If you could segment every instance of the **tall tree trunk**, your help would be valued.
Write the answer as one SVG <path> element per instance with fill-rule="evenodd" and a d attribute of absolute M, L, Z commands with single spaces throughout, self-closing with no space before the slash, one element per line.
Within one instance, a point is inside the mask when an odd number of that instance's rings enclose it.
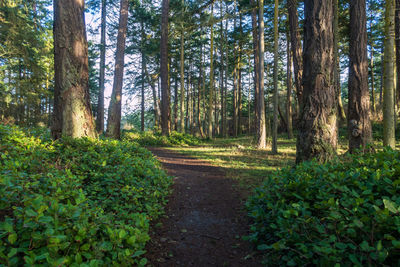
<path fill-rule="evenodd" d="M 371 84 L 371 90 L 372 94 L 371 98 L 372 102 L 372 110 L 375 115 L 376 109 L 376 103 L 375 88 L 375 84 L 374 61 L 374 47 L 372 43 L 371 45 L 371 53 L 370 66 Z"/>
<path fill-rule="evenodd" d="M 259 82 L 259 90 L 257 108 L 257 118 L 258 116 L 257 125 L 257 149 L 264 149 L 266 146 L 266 119 L 265 115 L 264 92 L 264 0 L 259 0 Z"/>
<path fill-rule="evenodd" d="M 397 92 L 396 93 L 396 99 L 397 107 L 400 108 L 400 0 L 395 0 L 395 9 L 396 7 L 395 14 L 395 44 L 396 50 L 395 48 L 396 54 L 396 85 L 395 87 Z"/>
<path fill-rule="evenodd" d="M 239 43 L 239 47 L 238 68 L 238 134 L 242 134 L 242 107 L 243 109 L 242 100 L 243 87 L 242 80 L 242 67 L 243 47 L 243 40 L 242 42 L 243 34 L 243 29 L 242 24 L 243 18 L 242 20 L 242 15 L 240 12 L 239 29 L 240 36 Z"/>
<path fill-rule="evenodd" d="M 160 62 L 161 82 L 162 99 L 161 102 L 161 126 L 163 135 L 170 135 L 170 122 L 169 124 L 170 116 L 170 96 L 169 98 L 170 90 L 169 86 L 168 61 L 168 30 L 169 8 L 169 0 L 163 0 L 162 3 L 161 33 L 161 42 L 160 46 L 161 58 Z"/>
<path fill-rule="evenodd" d="M 274 13 L 274 68 L 273 72 L 274 86 L 273 105 L 274 109 L 273 114 L 272 140 L 272 154 L 277 154 L 278 152 L 277 138 L 278 122 L 278 107 L 279 103 L 278 96 L 278 51 L 279 47 L 278 40 L 279 42 L 278 29 L 278 20 L 279 4 L 279 0 L 275 0 Z"/>
<path fill-rule="evenodd" d="M 339 15 L 338 10 L 338 0 L 333 0 L 334 23 L 333 25 L 334 33 L 334 67 L 335 65 L 334 72 L 335 86 L 337 91 L 338 97 L 338 113 L 341 120 L 344 121 L 346 120 L 346 116 L 343 105 L 342 100 L 341 94 L 340 73 L 339 57 L 338 48 L 339 35 L 338 24 Z"/>
<path fill-rule="evenodd" d="M 288 10 L 290 36 L 291 38 L 291 48 L 293 56 L 294 75 L 296 91 L 297 99 L 299 110 L 298 117 L 300 113 L 303 105 L 302 99 L 303 101 L 303 85 L 302 81 L 303 71 L 303 55 L 301 43 L 300 38 L 300 29 L 298 25 L 298 17 L 297 4 L 297 0 L 287 0 Z"/>
<path fill-rule="evenodd" d="M 337 144 L 337 94 L 334 83 L 334 56 L 333 23 L 334 16 L 333 11 L 333 0 L 320 1 L 318 0 L 305 0 L 304 53 L 304 64 L 303 83 L 304 87 L 303 98 L 303 107 L 301 114 L 299 125 L 299 132 L 297 140 L 297 152 L 296 163 L 314 158 L 322 162 L 331 159 L 336 152 Z"/>
<path fill-rule="evenodd" d="M 213 13 L 213 9 L 214 5 L 212 3 L 211 10 L 211 38 L 210 43 L 211 41 L 210 48 L 210 84 L 208 112 L 208 136 L 209 138 L 213 138 L 213 113 L 214 93 L 214 66 L 213 62 L 214 56 L 214 27 L 213 20 L 214 22 Z"/>
<path fill-rule="evenodd" d="M 384 63 L 384 77 L 383 100 L 383 122 L 384 126 L 383 141 L 384 146 L 389 146 L 395 149 L 395 125 L 394 123 L 395 119 L 394 108 L 395 110 L 394 87 L 394 62 L 395 54 L 394 52 L 395 42 L 394 38 L 395 34 L 395 4 L 394 0 L 386 0 L 385 13 L 385 40 Z"/>
<path fill-rule="evenodd" d="M 254 125 L 256 126 L 258 123 L 258 106 L 259 84 L 260 86 L 259 80 L 259 76 L 260 72 L 259 67 L 259 47 L 257 19 L 257 0 L 249 0 L 251 1 L 252 9 L 251 18 L 252 16 L 252 30 L 253 46 L 254 68 L 254 103 L 255 119 L 254 117 L 255 122 Z"/>
<path fill-rule="evenodd" d="M 108 118 L 107 125 L 106 136 L 117 139 L 120 139 L 121 117 L 122 91 L 123 83 L 124 63 L 126 36 L 128 16 L 129 10 L 129 0 L 121 0 L 120 11 L 119 25 L 118 30 L 117 43 L 117 47 L 115 63 L 115 68 L 113 88 L 110 105 L 108 112 Z"/>
<path fill-rule="evenodd" d="M 153 100 L 153 106 L 155 118 L 155 126 L 157 129 L 160 123 L 160 103 L 159 99 L 157 95 L 157 90 L 155 86 L 154 81 L 148 72 L 147 67 L 146 61 L 145 60 L 144 71 L 145 69 L 145 74 L 147 78 L 149 84 L 152 90 Z"/>
<path fill-rule="evenodd" d="M 234 60 L 233 81 L 233 111 L 233 136 L 237 138 L 238 132 L 238 81 L 238 72 L 239 58 L 237 52 L 237 47 L 236 38 L 234 41 L 234 47 L 233 56 Z M 237 20 L 235 15 L 234 20 L 234 28 L 236 31 L 237 25 Z M 236 0 L 234 2 L 234 11 L 236 15 L 237 9 L 237 4 Z"/>
<path fill-rule="evenodd" d="M 100 134 L 104 132 L 104 97 L 105 81 L 105 77 L 106 43 L 106 0 L 102 0 L 101 3 L 102 7 L 101 8 L 101 32 L 100 55 L 100 63 L 99 86 L 99 91 L 98 98 L 97 113 L 96 122 L 97 130 Z"/>
<path fill-rule="evenodd" d="M 220 68 L 220 91 L 221 111 L 221 116 L 220 131 L 223 137 L 225 134 L 225 123 L 224 125 L 225 117 L 224 105 L 225 100 L 224 95 L 224 40 L 224 31 L 223 22 L 221 19 L 220 26 L 220 36 L 221 40 L 220 43 L 220 61 L 221 59 Z M 222 5 L 223 1 L 221 0 L 220 1 L 220 15 L 223 16 L 223 9 Z"/>
<path fill-rule="evenodd" d="M 54 53 L 55 75 L 54 110 L 53 116 L 52 133 L 53 138 L 58 139 L 63 135 L 75 138 L 84 137 L 96 137 L 97 135 L 90 105 L 89 93 L 88 54 L 88 42 L 87 44 L 84 16 L 84 1 L 54 0 L 53 4 L 54 8 Z"/>
<path fill-rule="evenodd" d="M 203 123 L 203 117 L 202 115 L 204 111 L 204 109 L 202 113 L 201 107 L 201 103 L 204 102 L 204 97 L 203 97 L 205 89 L 204 84 L 205 84 L 204 77 L 203 64 L 204 66 L 203 59 L 203 44 L 201 44 L 200 47 L 200 74 L 199 72 L 200 78 L 201 85 L 199 85 L 198 105 L 198 122 L 199 132 L 201 137 L 204 138 Z M 203 32 L 202 29 L 201 32 Z"/>
<path fill-rule="evenodd" d="M 144 83 L 145 79 L 145 71 L 144 71 L 146 63 L 145 61 L 146 61 L 144 50 L 145 40 L 145 35 L 143 22 L 141 22 L 141 57 L 142 55 L 141 62 L 141 76 L 142 80 L 141 83 L 141 131 L 144 131 L 145 127 L 144 117 L 145 109 L 145 87 Z"/>
<path fill-rule="evenodd" d="M 348 117 L 349 150 L 351 154 L 360 148 L 365 148 L 372 140 L 372 132 L 370 118 L 370 100 L 368 84 L 368 68 L 367 45 L 366 14 L 366 0 L 352 0 L 350 3 L 350 26 L 350 34 L 349 57 L 350 62 L 349 67 L 349 79 L 348 86 L 349 90 Z"/>
<path fill-rule="evenodd" d="M 178 122 L 178 96 L 178 82 L 177 78 L 175 78 L 174 87 L 174 129 L 175 131 L 179 131 Z"/>
<path fill-rule="evenodd" d="M 293 138 L 293 134 L 292 115 L 292 103 L 291 99 L 292 91 L 292 57 L 290 47 L 290 43 L 289 39 L 291 33 L 287 32 L 287 93 L 286 110 L 287 130 L 288 134 L 288 138 L 291 139 Z"/>
<path fill-rule="evenodd" d="M 183 133 L 185 132 L 185 128 L 184 109 L 184 98 L 185 94 L 184 81 L 185 77 L 184 76 L 184 38 L 183 25 L 180 40 L 180 89 L 180 127 L 179 131 Z"/>
<path fill-rule="evenodd" d="M 224 41 L 225 51 L 224 50 L 225 58 L 225 62 L 227 62 L 225 65 L 225 77 L 224 81 L 225 85 L 224 90 L 224 100 L 225 98 L 224 105 L 224 122 L 223 120 L 225 132 L 223 134 L 224 137 L 227 137 L 228 135 L 229 130 L 227 114 L 227 97 L 228 77 L 228 63 L 229 59 L 228 52 L 228 20 L 225 21 Z M 228 13 L 228 5 L 226 5 L 226 12 L 224 13 Z"/>

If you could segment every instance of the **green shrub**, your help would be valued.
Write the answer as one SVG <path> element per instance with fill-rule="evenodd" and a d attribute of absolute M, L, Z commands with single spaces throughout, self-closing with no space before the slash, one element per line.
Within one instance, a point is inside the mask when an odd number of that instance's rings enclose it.
<path fill-rule="evenodd" d="M 71 139 L 67 138 L 57 142 L 43 141 L 39 138 L 24 134 L 21 130 L 15 127 L 0 126 L 0 265 L 12 266 L 33 265 L 59 266 L 63 265 L 72 266 L 114 266 L 145 265 L 147 260 L 143 257 L 145 244 L 149 239 L 149 221 L 160 215 L 171 181 L 161 169 L 151 153 L 135 144 L 108 140 Z"/>
<path fill-rule="evenodd" d="M 276 265 L 300 266 L 304 265 L 331 266 L 338 264 L 342 266 L 370 266 L 383 265 L 400 266 L 400 151 L 385 150 L 375 154 L 348 156 L 345 160 L 333 162 L 321 165 L 315 162 L 305 162 L 292 169 L 286 169 L 279 171 L 268 177 L 266 181 L 247 202 L 248 212 L 254 223 L 251 227 L 252 233 L 249 237 L 265 255 L 268 260 L 267 264 Z"/>
<path fill-rule="evenodd" d="M 124 131 L 123 136 L 123 140 L 135 142 L 143 146 L 163 147 L 168 146 L 194 146 L 200 144 L 200 139 L 191 135 L 177 132 L 173 131 L 169 136 L 164 136 L 159 132 L 150 132 L 152 131 L 144 132 L 128 131 Z"/>

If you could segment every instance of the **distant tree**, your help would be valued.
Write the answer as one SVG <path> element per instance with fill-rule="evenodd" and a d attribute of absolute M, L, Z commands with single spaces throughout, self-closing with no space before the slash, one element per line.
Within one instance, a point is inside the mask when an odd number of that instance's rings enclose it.
<path fill-rule="evenodd" d="M 54 0 L 54 45 L 55 79 L 54 106 L 52 133 L 53 138 L 58 139 L 63 135 L 75 138 L 82 137 L 96 137 L 96 132 L 93 118 L 90 106 L 89 92 L 88 61 L 88 44 L 86 38 L 86 33 L 84 15 L 84 1 Z"/>
<path fill-rule="evenodd" d="M 101 32 L 100 55 L 100 62 L 99 85 L 99 90 L 97 108 L 96 126 L 99 133 L 104 133 L 104 99 L 105 77 L 105 67 L 106 45 L 106 19 L 107 15 L 106 8 L 106 0 L 101 0 Z"/>
<path fill-rule="evenodd" d="M 126 35 L 129 9 L 129 0 L 121 0 L 120 5 L 120 13 L 118 30 L 117 43 L 117 47 L 115 61 L 115 67 L 113 87 L 109 109 L 108 116 L 106 136 L 117 139 L 121 138 L 120 137 L 121 119 L 121 111 L 122 91 L 123 83 L 124 65 L 125 53 Z"/>
<path fill-rule="evenodd" d="M 274 62 L 273 79 L 274 83 L 273 104 L 273 115 L 272 138 L 272 154 L 278 154 L 277 134 L 278 136 L 278 108 L 279 102 L 278 93 L 279 95 L 278 88 L 278 63 L 279 57 L 278 59 L 279 53 L 278 55 L 279 43 L 278 21 L 279 11 L 279 0 L 275 0 L 274 11 Z"/>
<path fill-rule="evenodd" d="M 305 0 L 304 50 L 304 64 L 303 83 L 304 87 L 303 98 L 303 108 L 300 115 L 299 130 L 297 141 L 297 149 L 296 162 L 299 162 L 315 158 L 319 161 L 327 161 L 336 153 L 337 143 L 337 95 L 334 84 L 334 56 L 333 23 L 334 15 L 332 6 L 333 4 L 332 0 L 321 1 L 317 0 Z"/>
<path fill-rule="evenodd" d="M 349 77 L 348 88 L 349 92 L 348 109 L 348 121 L 349 143 L 349 151 L 353 152 L 357 149 L 366 147 L 372 140 L 372 134 L 370 118 L 370 100 L 368 84 L 368 68 L 367 45 L 366 12 L 366 0 L 352 0 L 350 3 L 350 49 L 349 57 L 350 61 L 349 68 Z"/>

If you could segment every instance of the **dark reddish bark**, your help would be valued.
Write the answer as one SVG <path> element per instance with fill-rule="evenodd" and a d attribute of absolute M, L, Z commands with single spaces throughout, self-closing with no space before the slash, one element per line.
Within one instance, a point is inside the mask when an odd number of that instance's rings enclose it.
<path fill-rule="evenodd" d="M 333 18 L 332 0 L 321 1 L 317 0 L 305 0 L 304 55 L 303 60 L 304 64 L 303 83 L 304 87 L 303 96 L 303 107 L 301 110 L 297 143 L 297 156 L 296 161 L 299 162 L 315 158 L 319 161 L 326 161 L 332 158 L 336 151 L 337 145 L 337 95 L 334 83 L 334 73 Z"/>
<path fill-rule="evenodd" d="M 63 135 L 73 137 L 96 137 L 95 127 L 90 106 L 88 77 L 88 47 L 86 35 L 84 16 L 84 1 L 55 0 L 53 4 L 54 6 L 54 50 L 55 82 L 54 105 L 53 115 L 52 132 L 53 138 L 58 139 Z"/>
<path fill-rule="evenodd" d="M 161 57 L 160 63 L 161 83 L 161 89 L 162 93 L 161 102 L 161 126 L 163 135 L 169 135 L 170 131 L 170 125 L 169 121 L 170 117 L 170 100 L 169 93 L 170 95 L 168 68 L 168 28 L 169 6 L 169 0 L 163 0 L 162 3 L 161 33 L 161 43 L 160 47 Z"/>
<path fill-rule="evenodd" d="M 115 70 L 114 77 L 113 88 L 110 105 L 108 112 L 108 116 L 106 136 L 118 139 L 120 138 L 121 113 L 122 93 L 123 80 L 124 68 L 124 61 L 125 49 L 128 14 L 129 0 L 121 0 L 120 9 L 120 14 L 118 31 L 117 42 L 117 47 L 115 63 Z"/>
<path fill-rule="evenodd" d="M 349 68 L 349 81 L 348 86 L 349 90 L 348 111 L 348 118 L 349 150 L 352 152 L 360 147 L 365 148 L 366 145 L 371 142 L 372 137 L 370 117 L 370 101 L 368 85 L 368 69 L 367 46 L 366 15 L 366 0 L 352 0 L 350 3 L 350 26 L 350 36 L 349 57 L 350 61 Z"/>
<path fill-rule="evenodd" d="M 291 47 L 293 59 L 294 73 L 295 84 L 297 97 L 298 101 L 298 104 L 301 110 L 303 103 L 302 105 L 303 83 L 302 85 L 303 66 L 302 49 L 300 39 L 300 29 L 298 23 L 297 0 L 287 0 L 287 5 L 289 16 L 289 28 L 291 40 Z"/>

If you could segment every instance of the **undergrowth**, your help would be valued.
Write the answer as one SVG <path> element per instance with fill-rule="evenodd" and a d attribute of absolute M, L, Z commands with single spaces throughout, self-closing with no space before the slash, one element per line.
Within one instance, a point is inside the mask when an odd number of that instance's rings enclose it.
<path fill-rule="evenodd" d="M 175 131 L 171 132 L 169 136 L 163 136 L 160 132 L 156 131 L 156 132 L 151 131 L 141 132 L 131 130 L 129 131 L 124 131 L 122 136 L 123 140 L 136 142 L 142 146 L 151 147 L 160 147 L 183 146 L 194 146 L 200 144 L 200 139 L 194 136 L 189 134 L 181 133 Z"/>
<path fill-rule="evenodd" d="M 120 266 L 145 265 L 147 260 L 143 257 L 145 244 L 149 239 L 149 222 L 160 216 L 172 179 L 166 175 L 150 152 L 134 143 L 105 140 L 75 139 L 65 138 L 56 142 L 51 141 L 47 132 L 42 130 L 32 130 L 27 135 L 18 127 L 0 126 L 0 265 L 11 266 L 35 265 L 52 266 Z"/>
<path fill-rule="evenodd" d="M 305 162 L 294 168 L 287 168 L 271 174 L 248 201 L 247 206 L 253 222 L 249 239 L 256 243 L 267 259 L 266 264 L 276 266 L 280 265 L 297 266 L 311 265 L 324 266 L 374 266 L 381 265 L 400 266 L 400 151 L 385 149 L 375 154 L 344 156 L 339 160 L 321 165 L 315 162 Z"/>

